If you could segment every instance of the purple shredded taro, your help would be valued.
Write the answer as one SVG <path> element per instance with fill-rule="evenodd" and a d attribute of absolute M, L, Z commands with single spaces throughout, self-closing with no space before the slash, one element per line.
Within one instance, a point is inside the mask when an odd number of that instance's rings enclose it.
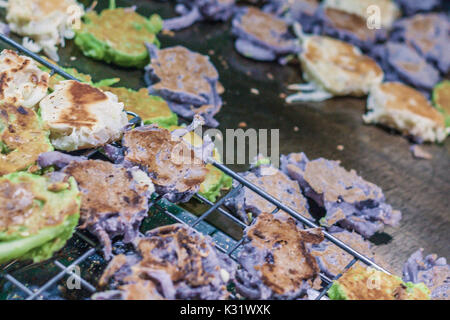
<path fill-rule="evenodd" d="M 386 44 L 375 46 L 370 54 L 378 63 L 383 70 L 385 75 L 385 81 L 398 81 L 414 87 L 429 97 L 429 91 L 433 89 L 436 84 L 440 81 L 440 76 L 439 71 L 422 57 L 413 49 L 405 44 L 389 41 Z"/>
<path fill-rule="evenodd" d="M 294 180 L 298 182 L 305 196 L 311 199 L 320 207 L 325 209 L 326 215 L 320 220 L 324 224 L 330 226 L 336 224 L 346 229 L 355 231 L 367 238 L 382 230 L 385 225 L 397 226 L 401 218 L 401 213 L 386 203 L 384 194 L 378 186 L 364 180 L 353 171 L 347 171 L 336 161 L 327 160 L 322 158 L 310 161 L 304 153 L 281 156 L 281 170 Z M 327 173 L 335 176 L 327 182 Z M 312 184 L 316 186 L 322 190 L 315 190 Z"/>
<path fill-rule="evenodd" d="M 389 40 L 397 42 L 404 43 L 412 47 L 424 58 L 431 64 L 437 68 L 444 75 L 450 71 L 450 22 L 449 17 L 445 14 L 432 13 L 428 14 L 420 14 L 410 17 L 401 19 L 395 22 Z"/>
<path fill-rule="evenodd" d="M 176 12 L 181 16 L 164 20 L 163 25 L 164 29 L 169 30 L 180 30 L 188 27 L 198 21 L 227 21 L 232 16 L 235 6 L 235 0 L 179 0 L 176 6 Z"/>
<path fill-rule="evenodd" d="M 424 249 L 420 249 L 413 253 L 407 260 L 403 268 L 403 280 L 406 282 L 420 283 L 421 282 L 425 284 L 431 291 L 431 298 L 439 300 L 450 300 L 450 268 L 445 258 L 444 257 L 438 258 L 437 254 L 431 254 L 424 257 L 423 254 Z"/>

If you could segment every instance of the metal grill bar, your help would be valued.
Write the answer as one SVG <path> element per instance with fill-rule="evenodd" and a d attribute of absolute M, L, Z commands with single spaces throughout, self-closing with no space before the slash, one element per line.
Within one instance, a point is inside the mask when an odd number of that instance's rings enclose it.
<path fill-rule="evenodd" d="M 221 206 L 227 198 L 234 196 L 242 187 L 246 187 L 277 207 L 274 211 L 282 210 L 286 212 L 306 226 L 313 228 L 319 227 L 317 224 L 302 216 L 297 212 L 286 206 L 266 192 L 242 177 L 224 165 L 212 160 L 211 163 L 217 168 L 240 183 L 230 191 L 230 192 L 215 203 L 214 203 L 197 193 L 194 198 L 210 207 L 194 221 L 190 226 L 194 227 L 207 218 L 212 212 L 216 211 L 228 218 L 241 228 L 246 228 L 247 225 L 225 210 Z M 73 263 L 66 267 L 58 261 L 55 262 L 56 266 L 62 270 L 42 286 L 34 293 L 22 283 L 12 276 L 5 272 L 3 277 L 28 295 L 27 300 L 35 299 L 67 274 L 73 275 L 78 280 L 91 292 L 95 292 L 95 287 L 81 277 L 73 274 L 71 270 L 96 252 L 98 245 L 77 230 L 76 235 L 89 244 L 91 248 L 77 259 Z M 324 296 L 334 280 L 338 279 L 346 270 L 359 260 L 366 264 L 385 272 L 389 273 L 384 269 L 363 255 L 362 255 L 341 241 L 325 231 L 324 232 L 325 238 L 345 251 L 355 257 L 344 269 L 342 272 L 333 279 L 329 279 L 326 275 L 320 274 L 321 279 L 327 284 L 320 292 L 318 299 Z M 19 51 L 24 53 L 38 62 L 50 69 L 51 74 L 57 73 L 66 79 L 80 81 L 63 70 L 58 66 L 51 63 L 12 40 L 4 35 L 0 34 L 0 40 L 15 48 Z M 187 222 L 165 209 L 158 203 L 163 197 L 159 196 L 151 202 L 150 206 L 165 214 L 177 222 L 189 225 Z M 228 250 L 223 248 L 216 243 L 216 248 L 220 251 L 228 255 L 236 261 L 233 253 L 244 243 L 245 237 L 243 237 Z M 142 125 L 142 120 L 137 114 L 130 112 L 126 112 L 134 117 L 129 122 L 134 125 Z M 98 151 L 97 150 L 87 154 L 88 158 Z M 6 269 L 7 269 L 15 263 L 10 263 Z"/>

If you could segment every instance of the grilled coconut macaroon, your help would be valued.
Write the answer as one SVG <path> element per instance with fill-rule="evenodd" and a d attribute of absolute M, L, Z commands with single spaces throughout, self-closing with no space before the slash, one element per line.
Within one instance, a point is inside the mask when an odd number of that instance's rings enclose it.
<path fill-rule="evenodd" d="M 445 117 L 437 109 L 433 108 L 425 96 L 418 91 L 401 83 L 395 82 L 386 82 L 372 89 L 367 101 L 367 106 L 368 112 L 362 117 L 366 123 L 377 123 L 398 130 L 403 134 L 411 136 L 420 141 L 441 142 L 445 140 L 450 130 L 445 125 Z"/>
<path fill-rule="evenodd" d="M 431 290 L 431 298 L 437 300 L 450 300 L 450 268 L 445 258 L 444 257 L 438 258 L 437 254 L 431 254 L 424 257 L 423 254 L 424 249 L 420 249 L 411 255 L 405 263 L 403 269 L 403 281 L 415 283 L 423 283 Z"/>
<path fill-rule="evenodd" d="M 39 163 L 41 167 L 55 166 L 62 169 L 62 172 L 75 178 L 82 195 L 81 204 L 81 216 L 82 228 L 86 228 L 98 238 L 102 244 L 105 258 L 110 259 L 112 251 L 112 239 L 117 236 L 122 236 L 125 243 L 131 243 L 138 234 L 141 222 L 146 216 L 149 208 L 148 200 L 154 191 L 153 185 L 147 174 L 136 167 L 132 168 L 126 168 L 121 165 L 117 165 L 101 160 L 88 160 L 84 158 L 71 156 L 58 152 L 50 152 L 39 155 Z"/>
<path fill-rule="evenodd" d="M 17 172 L 0 177 L 0 264 L 16 259 L 23 260 L 31 259 L 36 263 L 50 258 L 54 252 L 60 249 L 72 235 L 79 219 L 80 199 L 78 188 L 74 179 L 65 175 L 54 173 L 50 175 L 40 176 L 22 172 Z"/>
<path fill-rule="evenodd" d="M 379 9 L 379 13 L 380 23 L 382 28 L 390 29 L 395 21 L 401 14 L 400 10 L 395 2 L 391 0 L 325 0 L 323 4 L 325 8 L 330 8 L 335 9 L 352 14 L 356 15 L 362 18 L 366 21 L 375 12 L 371 7 L 375 6 Z"/>
<path fill-rule="evenodd" d="M 310 246 L 310 251 L 317 261 L 321 272 L 330 278 L 333 278 L 344 271 L 345 267 L 354 259 L 354 257 L 328 240 L 325 240 L 318 244 L 314 244 Z M 373 248 L 371 243 L 367 241 L 361 236 L 355 232 L 351 232 L 334 226 L 327 231 L 336 238 L 340 240 L 358 252 L 381 265 L 385 264 L 382 260 L 375 256 Z M 361 262 L 358 262 L 358 264 L 365 265 Z"/>
<path fill-rule="evenodd" d="M 102 90 L 110 92 L 116 95 L 119 101 L 123 103 L 126 110 L 137 114 L 142 120 L 144 124 L 150 124 L 155 123 L 162 127 L 170 127 L 178 124 L 178 119 L 176 114 L 171 111 L 166 101 L 160 97 L 151 95 L 149 94 L 147 89 L 143 88 L 137 91 L 122 87 L 101 87 Z"/>
<path fill-rule="evenodd" d="M 381 188 L 363 179 L 353 170 L 348 171 L 340 165 L 340 161 L 333 161 L 322 158 L 310 161 L 304 153 L 294 153 L 281 157 L 282 169 L 290 178 L 298 182 L 305 195 L 326 211 L 326 215 L 321 220 L 322 224 L 328 226 L 337 224 L 346 229 L 354 230 L 367 239 L 382 229 L 384 225 L 397 226 L 401 218 L 401 213 L 387 204 Z"/>
<path fill-rule="evenodd" d="M 293 299 L 298 298 L 305 294 L 307 289 L 312 287 L 319 273 L 319 268 L 316 261 L 307 248 L 307 243 L 319 243 L 324 239 L 321 229 L 315 229 L 303 230 L 292 217 L 283 212 L 272 214 L 264 212 L 257 217 L 255 223 L 245 230 L 245 239 L 242 249 L 238 255 L 238 261 L 243 267 L 236 272 L 236 291 L 241 295 L 250 299 Z"/>
<path fill-rule="evenodd" d="M 391 41 L 396 41 L 403 42 L 412 47 L 431 64 L 437 68 L 445 76 L 450 70 L 450 57 L 448 53 L 450 50 L 450 23 L 448 15 L 441 13 L 431 13 L 429 14 L 420 14 L 410 17 L 401 19 L 396 22 L 390 36 Z"/>
<path fill-rule="evenodd" d="M 231 16 L 235 7 L 235 0 L 177 0 L 178 4 L 175 9 L 181 16 L 164 20 L 163 27 L 167 30 L 178 30 L 186 28 L 198 21 L 227 21 Z"/>
<path fill-rule="evenodd" d="M 0 105 L 0 176 L 14 172 L 27 169 L 35 163 L 40 153 L 54 150 L 49 140 L 50 132 L 44 126 L 39 116 L 32 109 L 28 108 L 19 107 L 9 104 L 4 103 Z"/>
<path fill-rule="evenodd" d="M 5 49 L 0 53 L 0 102 L 10 103 L 16 105 L 30 108 L 35 106 L 47 93 L 49 77 L 49 74 L 40 70 L 35 62 L 31 59 L 27 57 L 18 55 L 17 53 L 11 50 Z"/>
<path fill-rule="evenodd" d="M 24 36 L 23 41 L 24 46 L 34 52 L 44 51 L 47 56 L 58 62 L 57 45 L 65 46 L 65 38 L 71 39 L 75 36 L 74 29 L 80 24 L 84 11 L 83 6 L 74 0 L 12 0 L 8 2 L 6 19 L 11 30 L 19 35 Z"/>
<path fill-rule="evenodd" d="M 55 91 L 49 95 L 40 102 L 40 110 L 43 121 L 50 128 L 51 134 L 50 138 L 52 143 L 56 149 L 67 151 L 71 151 L 102 146 L 110 142 L 115 141 L 121 138 L 124 128 L 128 122 L 123 103 L 118 102 L 117 98 L 114 94 L 103 91 L 88 84 L 71 80 L 59 82 L 55 87 Z"/>
<path fill-rule="evenodd" d="M 300 49 L 296 42 L 294 37 L 290 36 L 287 22 L 272 14 L 264 12 L 258 8 L 252 7 L 245 7 L 238 11 L 232 21 L 232 32 L 237 38 L 235 44 L 235 48 L 239 53 L 248 58 L 260 61 L 278 61 L 283 63 L 285 57 L 291 54 L 298 53 Z"/>
<path fill-rule="evenodd" d="M 155 124 L 143 126 L 125 132 L 122 142 L 123 149 L 119 149 L 112 146 L 107 146 L 105 150 L 109 157 L 117 162 L 122 162 L 127 166 L 137 165 L 148 173 L 155 187 L 156 192 L 170 201 L 175 202 L 187 202 L 195 193 L 199 191 L 200 185 L 204 182 L 208 172 L 205 162 L 211 156 L 214 145 L 211 140 L 205 140 L 203 145 L 199 147 L 193 146 L 186 142 L 182 137 L 202 123 L 201 119 L 196 116 L 193 123 L 186 128 L 178 129 L 172 132 L 164 128 L 159 127 Z"/>
<path fill-rule="evenodd" d="M 104 10 L 99 14 L 92 10 L 83 16 L 83 22 L 80 27 L 76 32 L 75 44 L 80 48 L 84 55 L 94 59 L 99 60 L 125 67 L 133 67 L 142 68 L 149 62 L 149 56 L 144 43 L 153 43 L 159 45 L 159 42 L 156 36 L 162 28 L 162 20 L 158 15 L 154 14 L 148 19 L 135 12 L 135 8 L 115 8 L 115 1 L 110 0 L 110 8 Z"/>
<path fill-rule="evenodd" d="M 201 115 L 206 121 L 206 125 L 214 127 L 218 126 L 218 122 L 212 117 L 220 111 L 222 105 L 222 101 L 219 94 L 223 93 L 223 87 L 218 81 L 219 75 L 214 65 L 210 62 L 209 57 L 189 50 L 181 46 L 172 47 L 159 50 L 154 45 L 149 45 L 148 48 L 151 58 L 151 62 L 146 68 L 146 76 L 149 86 L 149 92 L 160 96 L 166 100 L 171 110 L 183 118 L 192 119 L 196 115 Z"/>
<path fill-rule="evenodd" d="M 244 178 L 255 185 L 268 193 L 289 207 L 307 218 L 312 218 L 309 213 L 307 201 L 303 196 L 297 182 L 293 181 L 285 174 L 273 166 L 266 164 L 260 164 L 249 171 L 239 174 Z M 264 212 L 273 212 L 277 207 L 259 195 L 246 187 L 243 187 L 235 197 L 227 199 L 225 205 L 244 222 L 248 224 L 257 216 Z"/>
<path fill-rule="evenodd" d="M 440 112 L 444 114 L 446 123 L 446 127 L 450 127 L 450 82 L 449 80 L 445 80 L 437 85 L 434 89 L 433 92 L 433 102 L 436 107 Z"/>
<path fill-rule="evenodd" d="M 333 284 L 329 290 L 328 295 L 331 300 L 430 300 L 430 291 L 423 283 L 415 284 L 409 282 L 405 284 L 400 277 L 382 272 L 369 267 L 365 268 L 358 265 L 345 272 L 338 280 L 333 282 Z"/>
<path fill-rule="evenodd" d="M 115 281 L 117 290 L 107 291 L 94 295 L 93 299 L 153 300 L 158 299 L 186 299 L 211 300 L 226 299 L 229 295 L 226 286 L 234 277 L 236 265 L 229 257 L 216 250 L 212 239 L 199 233 L 190 227 L 180 224 L 173 224 L 148 231 L 145 236 L 136 241 L 137 254 L 125 256 L 120 254 L 112 260 L 100 280 L 100 284 L 104 285 L 110 282 L 113 289 Z"/>
<path fill-rule="evenodd" d="M 296 32 L 302 42 L 303 51 L 299 56 L 303 72 L 303 78 L 310 83 L 304 84 L 292 85 L 288 88 L 294 90 L 299 90 L 300 92 L 287 97 L 286 100 L 289 104 L 298 101 L 322 101 L 330 98 L 334 96 L 345 96 L 347 95 L 360 97 L 368 94 L 372 86 L 381 83 L 384 75 L 383 71 L 373 59 L 365 55 L 356 47 L 348 43 L 325 36 L 309 36 L 302 33 L 300 25 L 295 25 Z"/>
<path fill-rule="evenodd" d="M 444 0 L 424 0 L 420 1 L 400 0 L 396 0 L 396 1 L 400 8 L 402 12 L 405 16 L 409 16 L 413 15 L 417 13 L 424 13 L 440 9 L 442 6 L 444 2 Z"/>
<path fill-rule="evenodd" d="M 382 68 L 385 74 L 385 81 L 396 81 L 403 82 L 416 88 L 426 94 L 428 94 L 439 81 L 440 79 L 439 71 L 434 66 L 429 63 L 412 48 L 410 46 L 396 42 L 388 41 L 387 43 L 380 45 L 374 47 L 370 54 L 379 64 Z"/>
<path fill-rule="evenodd" d="M 201 184 L 198 192 L 207 199 L 212 202 L 215 202 L 221 191 L 230 189 L 232 186 L 232 178 L 211 164 L 206 164 L 207 174 L 204 181 Z M 204 142 L 203 139 L 198 135 L 192 131 L 186 134 L 183 138 L 186 142 L 193 146 L 198 148 L 203 146 Z M 212 158 L 221 164 L 222 160 L 219 151 L 214 147 Z M 171 126 L 170 130 L 182 129 L 182 127 L 176 126 Z"/>

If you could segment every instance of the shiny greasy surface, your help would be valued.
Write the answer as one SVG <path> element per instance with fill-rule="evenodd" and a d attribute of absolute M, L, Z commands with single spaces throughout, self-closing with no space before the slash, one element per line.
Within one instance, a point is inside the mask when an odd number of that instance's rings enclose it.
<path fill-rule="evenodd" d="M 52 150 L 49 140 L 49 131 L 45 129 L 37 114 L 33 110 L 28 108 L 18 107 L 8 104 L 0 104 L 0 142 L 4 147 L 0 149 L 7 149 L 0 153 L 0 176 L 20 170 L 24 170 L 35 163 L 40 153 Z"/>
<path fill-rule="evenodd" d="M 449 213 L 450 203 L 449 193 L 450 187 L 449 165 L 450 157 L 450 138 L 441 145 L 426 144 L 423 148 L 434 156 L 432 160 L 418 160 L 411 157 L 407 140 L 380 127 L 364 125 L 362 119 L 365 109 L 365 99 L 353 98 L 337 98 L 319 103 L 299 103 L 288 106 L 280 95 L 292 93 L 285 88 L 288 84 L 301 82 L 301 73 L 298 65 L 281 66 L 274 63 L 255 62 L 240 56 L 234 49 L 229 23 L 199 23 L 172 36 L 160 35 L 162 48 L 181 45 L 203 54 L 211 54 L 211 60 L 217 68 L 226 91 L 222 96 L 226 105 L 216 117 L 220 123 L 219 129 L 236 128 L 244 121 L 248 128 L 280 129 L 280 152 L 284 154 L 303 151 L 312 159 L 323 157 L 334 160 L 340 160 L 345 168 L 354 169 L 367 180 L 381 187 L 389 204 L 404 213 L 399 228 L 387 227 L 375 240 L 379 246 L 374 249 L 399 273 L 406 259 L 421 246 L 427 252 L 433 252 L 450 259 L 450 217 Z M 82 73 L 90 73 L 95 81 L 106 78 L 121 77 L 121 85 L 136 89 L 144 87 L 143 71 L 115 67 L 84 57 L 72 41 L 67 41 L 66 47 L 59 50 L 62 66 L 76 66 Z M 138 11 L 146 17 L 155 12 L 165 18 L 176 16 L 172 3 L 145 0 L 133 1 L 117 0 L 117 6 L 139 5 Z M 241 231 L 230 224 L 228 219 L 221 220 L 213 213 L 211 220 L 225 231 L 237 237 Z M 234 164 L 233 169 L 241 171 L 248 170 L 247 166 Z M 102 1 L 98 5 L 99 10 L 105 8 L 107 4 Z M 192 206 L 188 209 L 200 211 L 205 209 Z M 251 88 L 258 88 L 259 95 L 252 93 Z M 338 145 L 344 146 L 342 152 L 337 149 Z M 78 57 L 72 62 L 70 56 Z"/>

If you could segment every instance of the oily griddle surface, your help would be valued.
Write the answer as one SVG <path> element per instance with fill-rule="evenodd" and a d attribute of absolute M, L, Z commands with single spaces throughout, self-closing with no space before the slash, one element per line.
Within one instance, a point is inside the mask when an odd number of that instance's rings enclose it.
<path fill-rule="evenodd" d="M 234 43 L 229 23 L 199 23 L 172 36 L 159 34 L 162 48 L 177 45 L 181 45 L 203 54 L 208 54 L 219 72 L 221 82 L 226 90 L 222 96 L 225 105 L 216 117 L 220 124 L 219 129 L 238 128 L 239 122 L 246 122 L 247 128 L 280 129 L 280 154 L 304 151 L 311 160 L 320 157 L 342 161 L 343 166 L 349 169 L 354 168 L 363 178 L 380 186 L 383 190 L 389 204 L 403 212 L 403 218 L 399 228 L 386 228 L 384 233 L 376 235 L 372 240 L 377 245 L 376 250 L 392 267 L 393 271 L 400 272 L 408 256 L 421 247 L 427 252 L 450 258 L 450 196 L 450 138 L 442 145 L 425 145 L 425 149 L 434 155 L 432 160 L 418 160 L 413 158 L 409 151 L 409 141 L 380 127 L 364 125 L 361 117 L 365 110 L 365 99 L 349 98 L 336 98 L 322 103 L 299 103 L 288 106 L 280 96 L 281 93 L 290 94 L 286 89 L 287 84 L 302 82 L 300 68 L 297 64 L 282 66 L 272 63 L 257 63 L 240 56 L 233 48 Z M 66 47 L 59 50 L 62 66 L 74 66 L 81 72 L 91 74 L 94 80 L 112 77 L 121 77 L 119 85 L 137 89 L 145 86 L 143 79 L 143 70 L 120 68 L 84 57 L 72 41 L 68 41 Z M 147 0 L 135 1 L 118 1 L 117 6 L 137 5 L 139 13 L 147 16 L 156 12 L 165 18 L 174 16 L 173 4 Z M 222 223 L 222 230 L 227 231 L 226 220 L 217 220 L 215 224 Z M 99 1 L 98 9 L 107 7 L 107 0 Z M 247 166 L 230 166 L 235 170 L 244 171 Z M 337 145 L 343 145 L 344 151 L 337 151 Z M 258 89 L 259 94 L 250 93 L 252 88 Z M 73 62 L 69 57 L 77 57 Z M 80 1 L 86 4 L 91 1 Z"/>

